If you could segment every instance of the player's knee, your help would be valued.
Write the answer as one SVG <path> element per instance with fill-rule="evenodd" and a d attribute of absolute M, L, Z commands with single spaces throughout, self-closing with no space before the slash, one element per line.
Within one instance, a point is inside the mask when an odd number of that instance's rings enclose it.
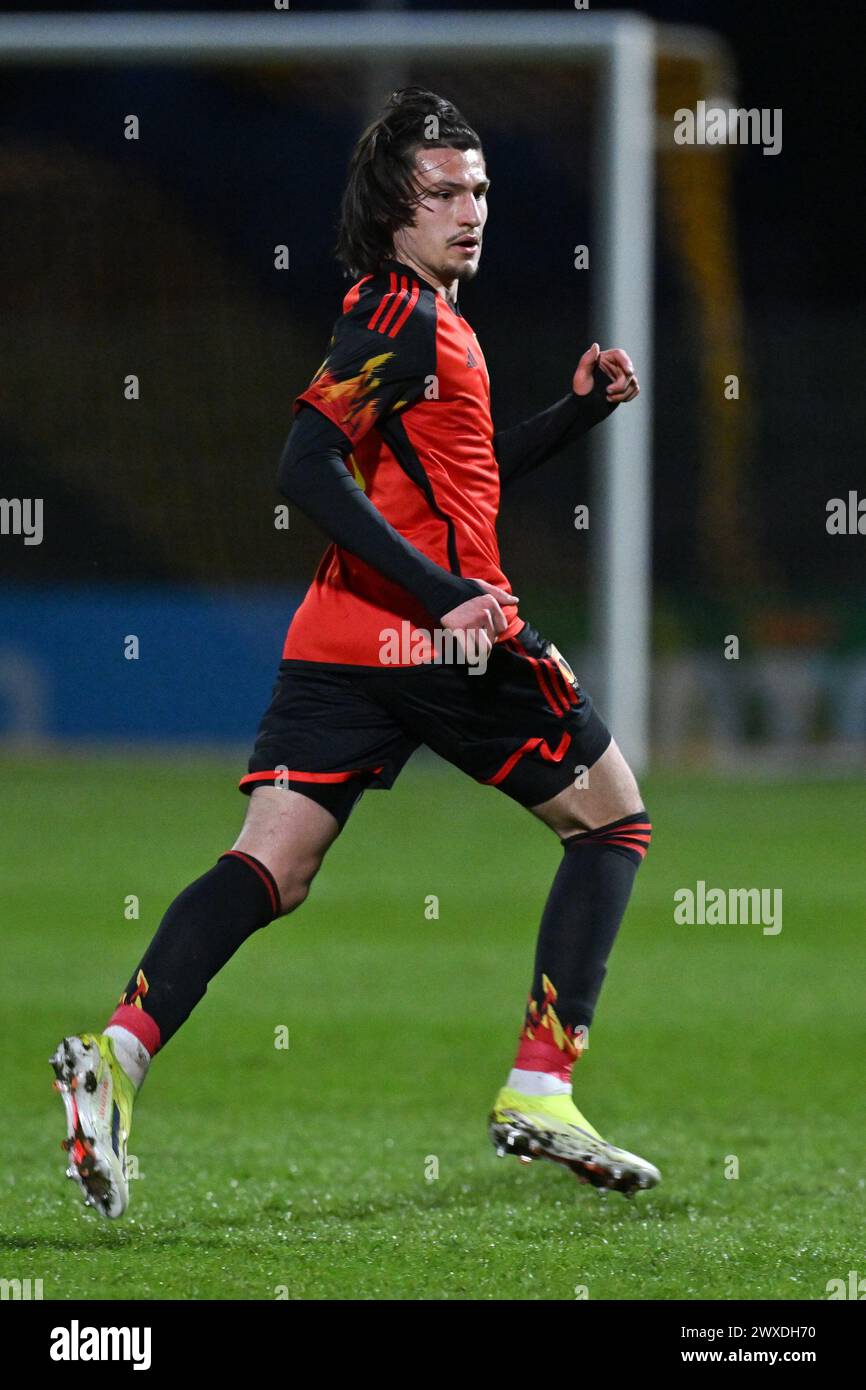
<path fill-rule="evenodd" d="M 298 908 L 308 897 L 312 880 L 318 866 L 306 866 L 296 865 L 275 875 L 280 894 L 281 916 L 290 914 Z"/>
<path fill-rule="evenodd" d="M 634 816 L 649 819 L 639 792 L 636 788 L 590 800 L 572 788 L 544 819 L 549 826 L 562 838 L 582 832 L 592 832 Z"/>
<path fill-rule="evenodd" d="M 257 860 L 270 876 L 279 898 L 279 909 L 273 916 L 280 917 L 291 913 L 301 906 L 308 896 L 311 884 L 323 861 L 324 854 L 320 846 L 300 848 L 290 843 L 275 844 L 272 834 L 262 842 L 252 835 L 244 834 L 239 839 L 234 848 Z"/>

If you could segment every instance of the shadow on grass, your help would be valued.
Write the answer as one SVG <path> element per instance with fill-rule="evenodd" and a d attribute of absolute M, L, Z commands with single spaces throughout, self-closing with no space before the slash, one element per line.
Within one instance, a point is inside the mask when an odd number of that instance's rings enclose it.
<path fill-rule="evenodd" d="M 121 1248 L 132 1248 L 133 1244 L 146 1243 L 148 1248 L 170 1248 L 175 1246 L 224 1249 L 224 1243 L 220 1240 L 208 1240 L 180 1230 L 170 1234 L 156 1234 L 137 1230 L 133 1236 L 127 1231 L 119 1229 L 115 1231 L 95 1231 L 79 1236 L 0 1236 L 0 1251 L 28 1251 L 32 1253 L 47 1251 L 78 1254 L 91 1254 L 95 1249 L 117 1252 Z"/>
<path fill-rule="evenodd" d="M 469 1218 L 476 1228 L 499 1222 L 506 1216 L 525 1219 L 539 1235 L 547 1228 L 578 1225 L 587 1233 L 608 1228 L 611 1222 L 666 1224 L 715 1219 L 719 1214 L 717 1201 L 708 1204 L 702 1195 L 638 1194 L 630 1200 L 615 1192 L 602 1193 L 576 1183 L 569 1175 L 550 1173 L 548 1181 L 530 1186 L 522 1174 L 503 1175 L 501 1181 L 467 1181 L 431 1184 L 417 1193 L 361 1194 L 326 1203 L 295 1195 L 291 1200 L 271 1195 L 243 1211 L 196 1213 L 188 1209 L 180 1221 L 172 1210 L 165 1210 L 157 1228 L 147 1211 L 139 1214 L 137 1227 L 92 1225 L 85 1231 L 62 1234 L 0 1234 L 0 1252 L 50 1251 L 83 1255 L 104 1250 L 118 1254 L 144 1246 L 150 1251 L 174 1249 L 225 1252 L 227 1233 L 238 1233 L 240 1244 L 270 1242 L 275 1236 L 292 1241 L 315 1229 L 349 1226 L 370 1228 L 379 1223 L 389 1231 L 396 1217 L 403 1224 L 423 1224 L 434 1217 Z"/>

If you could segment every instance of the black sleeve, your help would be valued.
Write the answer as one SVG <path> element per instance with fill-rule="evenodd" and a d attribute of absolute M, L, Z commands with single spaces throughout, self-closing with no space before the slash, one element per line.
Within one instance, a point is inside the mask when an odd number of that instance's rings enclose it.
<path fill-rule="evenodd" d="M 455 607 L 483 592 L 479 585 L 442 568 L 409 543 L 372 504 L 345 465 L 353 445 L 340 428 L 309 404 L 302 404 L 281 458 L 278 475 L 279 489 L 334 541 L 415 596 L 436 620 Z"/>
<path fill-rule="evenodd" d="M 617 407 L 608 402 L 605 393 L 610 380 L 599 368 L 594 370 L 593 390 L 585 396 L 577 396 L 572 390 L 554 405 L 514 427 L 494 434 L 493 443 L 503 487 L 530 472 L 612 413 Z"/>

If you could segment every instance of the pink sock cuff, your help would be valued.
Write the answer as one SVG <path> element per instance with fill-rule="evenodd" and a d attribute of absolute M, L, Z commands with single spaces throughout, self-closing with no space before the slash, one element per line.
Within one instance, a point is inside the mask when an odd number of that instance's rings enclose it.
<path fill-rule="evenodd" d="M 117 1007 L 105 1027 L 120 1026 L 135 1036 L 152 1057 L 160 1047 L 160 1030 L 154 1019 L 137 1006 L 125 1004 Z"/>

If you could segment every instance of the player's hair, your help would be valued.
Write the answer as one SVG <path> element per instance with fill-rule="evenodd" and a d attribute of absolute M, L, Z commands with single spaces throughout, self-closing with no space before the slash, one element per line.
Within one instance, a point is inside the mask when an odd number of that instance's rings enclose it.
<path fill-rule="evenodd" d="M 415 152 L 420 148 L 482 149 L 480 138 L 453 103 L 420 86 L 410 86 L 393 92 L 379 115 L 363 131 L 352 154 L 341 209 L 335 254 L 354 278 L 376 271 L 384 259 L 392 255 L 394 232 L 412 223 L 420 197 L 415 180 Z"/>

